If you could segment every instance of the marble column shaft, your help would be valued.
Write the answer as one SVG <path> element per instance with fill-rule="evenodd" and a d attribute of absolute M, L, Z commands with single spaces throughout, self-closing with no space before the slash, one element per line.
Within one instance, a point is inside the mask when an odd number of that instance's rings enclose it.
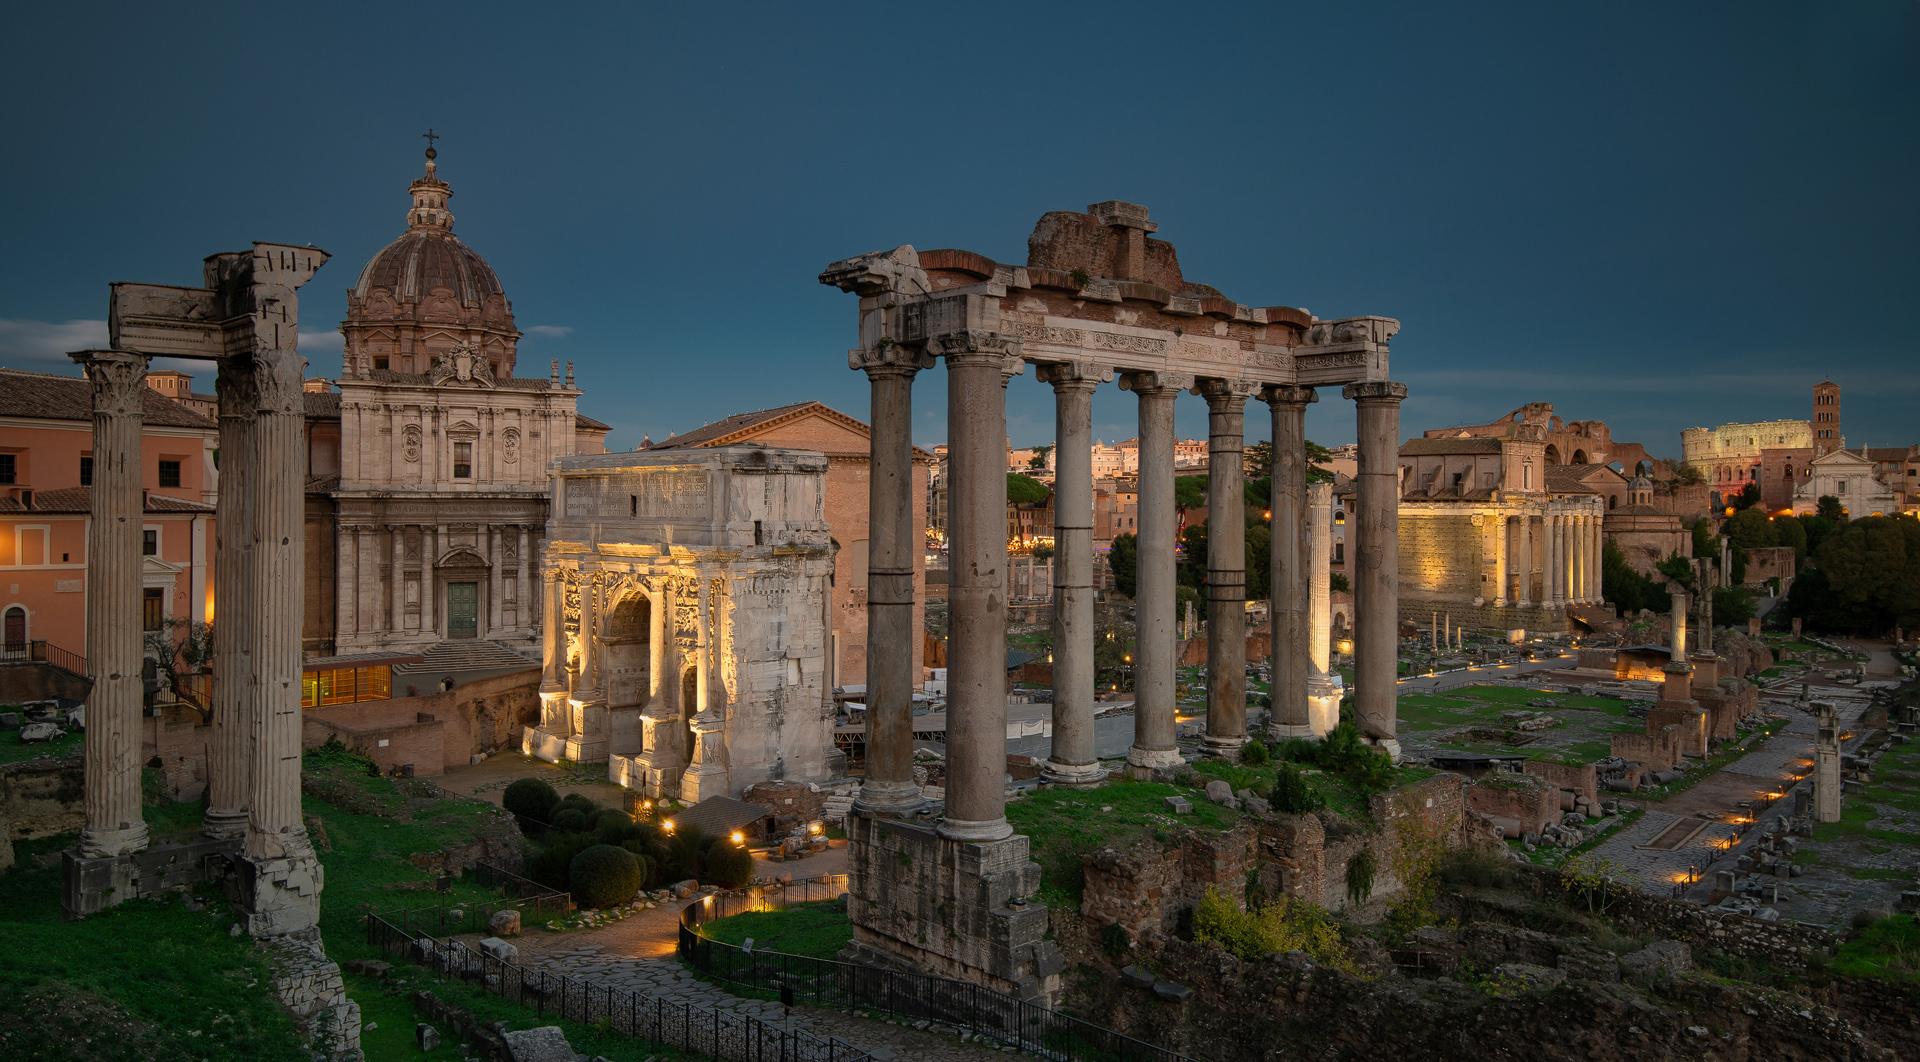
<path fill-rule="evenodd" d="M 1489 518 L 1494 528 L 1494 563 L 1496 575 L 1496 583 L 1493 604 L 1497 607 L 1504 607 L 1508 601 L 1508 585 L 1509 571 L 1508 538 L 1510 531 L 1510 524 L 1507 517 L 1503 512 Z"/>
<path fill-rule="evenodd" d="M 255 513 L 255 545 L 251 553 L 252 584 L 260 601 L 243 636 L 250 638 L 257 681 L 253 730 L 255 737 L 245 854 L 256 859 L 312 858 L 301 809 L 300 769 L 302 745 L 301 684 L 304 565 L 304 492 L 289 486 L 304 482 L 307 460 L 303 382 L 306 360 L 289 347 L 257 350 L 253 355 L 259 406 L 248 470 Z"/>
<path fill-rule="evenodd" d="M 911 391 L 915 374 L 931 364 L 923 349 L 896 345 L 877 351 L 850 351 L 850 363 L 868 373 L 871 396 L 867 618 L 867 709 L 866 774 L 857 798 L 861 807 L 896 813 L 911 812 L 923 803 L 912 773 L 913 740 L 914 642 L 920 635 L 913 622 L 915 554 L 925 546 L 914 539 Z"/>
<path fill-rule="evenodd" d="M 87 530 L 86 630 L 87 670 L 94 683 L 87 700 L 84 739 L 84 825 L 77 848 L 82 859 L 118 856 L 145 850 L 149 839 L 142 811 L 141 774 L 143 683 L 142 441 L 147 357 L 138 354 L 100 350 L 75 354 L 91 385 L 94 465 Z"/>
<path fill-rule="evenodd" d="M 1331 593 L 1330 589 L 1332 482 L 1318 482 L 1307 488 L 1307 499 L 1309 612 L 1306 635 L 1306 646 L 1310 670 L 1308 726 L 1312 737 L 1322 737 L 1338 723 L 1339 696 L 1332 680 L 1331 651 Z"/>
<path fill-rule="evenodd" d="M 1005 817 L 1006 628 L 1007 570 L 1005 435 L 1005 372 L 1018 352 L 1018 340 L 985 330 L 942 333 L 929 340 L 929 351 L 945 358 L 948 378 L 950 491 L 951 650 L 949 655 L 948 770 L 945 811 L 937 829 L 943 837 L 966 841 L 994 841 L 1012 835 Z"/>
<path fill-rule="evenodd" d="M 389 525 L 391 563 L 388 583 L 390 595 L 391 632 L 396 635 L 405 635 L 405 528 L 400 525 Z"/>
<path fill-rule="evenodd" d="M 251 790 L 252 726 L 250 716 L 258 696 L 253 687 L 252 642 L 243 634 L 254 626 L 253 610 L 258 604 L 251 582 L 254 573 L 251 558 L 255 537 L 251 461 L 240 458 L 251 453 L 258 400 L 251 358 L 228 358 L 219 363 L 216 380 L 221 452 L 232 456 L 221 469 L 216 510 L 214 675 L 207 812 L 202 829 L 205 836 L 217 839 L 240 839 L 246 834 L 247 806 Z"/>
<path fill-rule="evenodd" d="M 1532 515 L 1523 512 L 1515 522 L 1516 539 L 1517 569 L 1516 592 L 1514 600 L 1515 605 L 1523 608 L 1530 607 L 1532 603 L 1531 587 L 1535 553 L 1533 547 Z"/>
<path fill-rule="evenodd" d="M 1259 389 L 1252 381 L 1206 379 L 1198 382 L 1194 391 L 1206 399 L 1209 409 L 1209 454 L 1207 590 L 1208 704 L 1206 747 L 1215 754 L 1236 757 L 1247 739 L 1246 715 L 1245 636 L 1246 572 L 1244 498 L 1244 410 L 1247 399 Z"/>
<path fill-rule="evenodd" d="M 1397 522 L 1399 496 L 1398 445 L 1400 404 L 1408 393 L 1404 384 L 1383 382 L 1346 385 L 1343 394 L 1356 403 L 1358 444 L 1358 543 L 1351 578 L 1355 599 L 1355 658 L 1356 712 L 1362 734 L 1397 756 L 1398 537 Z"/>
<path fill-rule="evenodd" d="M 1042 768 L 1045 777 L 1057 784 L 1091 784 L 1104 776 L 1098 765 L 1094 712 L 1094 592 L 1092 584 L 1092 394 L 1110 373 L 1083 363 L 1051 363 L 1038 366 L 1036 376 L 1053 387 L 1056 411 L 1054 505 L 1055 509 L 1054 606 L 1052 630 L 1053 728 L 1050 757 Z"/>
<path fill-rule="evenodd" d="M 1138 395 L 1139 460 L 1138 477 L 1138 544 L 1136 582 L 1136 636 L 1134 660 L 1136 734 L 1128 756 L 1130 773 L 1143 777 L 1183 762 L 1177 747 L 1175 709 L 1175 595 L 1174 414 L 1176 397 L 1191 381 L 1165 373 L 1134 373 L 1123 378 L 1122 387 Z"/>
<path fill-rule="evenodd" d="M 1279 386 L 1266 389 L 1261 396 L 1270 406 L 1273 455 L 1270 489 L 1270 659 L 1272 663 L 1272 712 L 1268 728 L 1274 737 L 1310 736 L 1308 700 L 1310 637 L 1308 617 L 1312 566 L 1309 562 L 1309 538 L 1320 533 L 1318 527 L 1310 531 L 1303 507 L 1307 492 L 1307 464 L 1305 456 L 1305 406 L 1318 400 L 1316 391 L 1311 387 Z M 1330 558 L 1320 562 L 1322 568 L 1330 565 Z"/>

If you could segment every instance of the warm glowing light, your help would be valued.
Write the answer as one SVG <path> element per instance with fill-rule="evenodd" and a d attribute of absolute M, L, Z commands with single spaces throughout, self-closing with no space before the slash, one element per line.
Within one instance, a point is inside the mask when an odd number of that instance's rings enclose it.
<path fill-rule="evenodd" d="M 745 838 L 743 832 L 739 831 L 734 831 L 731 835 L 732 842 L 737 845 L 744 843 Z"/>
<path fill-rule="evenodd" d="M 822 832 L 823 828 L 822 824 L 817 822 L 809 824 L 809 831 L 816 834 Z"/>
<path fill-rule="evenodd" d="M 663 829 L 671 833 L 675 828 L 675 823 L 671 820 L 665 820 L 662 824 Z"/>
<path fill-rule="evenodd" d="M 1131 663 L 1131 658 L 1130 654 L 1126 655 L 1123 655 L 1123 662 L 1127 663 Z"/>
<path fill-rule="evenodd" d="M 651 809 L 653 806 L 653 802 L 650 800 L 645 800 L 642 804 L 642 808 Z"/>

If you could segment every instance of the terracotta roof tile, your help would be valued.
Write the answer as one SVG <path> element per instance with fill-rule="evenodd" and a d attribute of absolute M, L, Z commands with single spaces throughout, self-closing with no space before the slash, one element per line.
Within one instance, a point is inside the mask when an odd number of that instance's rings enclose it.
<path fill-rule="evenodd" d="M 92 387 L 84 378 L 12 369 L 0 369 L 0 416 L 91 422 L 92 416 Z M 148 388 L 143 397 L 145 421 L 147 425 L 212 429 L 217 427 L 214 421 Z"/>
<path fill-rule="evenodd" d="M 31 511 L 58 513 L 87 513 L 91 511 L 91 487 L 70 487 L 35 492 Z M 145 511 L 149 513 L 214 513 L 215 506 L 200 502 L 176 498 L 149 492 L 146 497 Z M 12 502 L 16 508 L 10 511 L 20 511 L 19 502 Z"/>
<path fill-rule="evenodd" d="M 1402 456 L 1454 455 L 1477 454 L 1497 454 L 1502 452 L 1502 440 L 1497 438 L 1479 437 L 1466 438 L 1412 439 L 1402 445 L 1398 453 Z"/>

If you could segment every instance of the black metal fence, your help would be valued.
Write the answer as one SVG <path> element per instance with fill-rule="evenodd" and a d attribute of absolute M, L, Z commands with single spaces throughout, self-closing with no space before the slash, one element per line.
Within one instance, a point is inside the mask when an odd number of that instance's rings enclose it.
<path fill-rule="evenodd" d="M 416 912 L 400 912 L 398 922 L 388 920 L 395 915 L 367 915 L 368 941 L 376 947 L 433 969 L 436 973 L 481 986 L 505 999 L 582 1024 L 604 1023 L 611 1031 L 648 1042 L 650 1051 L 663 1046 L 712 1057 L 723 1062 L 871 1062 L 869 1053 L 837 1039 L 786 1028 L 747 1015 L 661 999 L 633 991 L 523 967 L 450 939 L 439 939 L 406 927 Z"/>
<path fill-rule="evenodd" d="M 43 640 L 0 643 L 0 664 L 30 663 L 34 662 L 47 663 L 81 677 L 86 677 L 86 661 L 83 656 L 50 644 Z"/>
<path fill-rule="evenodd" d="M 794 904 L 827 899 L 846 892 L 844 875 L 825 881 L 737 890 L 697 899 L 683 910 L 679 932 L 679 956 L 707 976 L 752 991 L 777 994 L 781 999 L 849 1010 L 866 1009 L 909 1019 L 936 1021 L 1057 1062 L 1195 1062 L 1188 1057 L 975 984 L 930 975 L 741 947 L 713 940 L 698 930 L 706 922 L 738 914 L 783 909 Z"/>

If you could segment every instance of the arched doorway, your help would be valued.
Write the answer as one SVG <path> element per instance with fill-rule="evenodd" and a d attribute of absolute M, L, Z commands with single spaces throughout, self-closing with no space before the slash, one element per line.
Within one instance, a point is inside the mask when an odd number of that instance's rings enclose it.
<path fill-rule="evenodd" d="M 12 606 L 7 609 L 4 615 L 4 639 L 5 651 L 9 653 L 24 653 L 27 648 L 27 613 L 21 606 Z"/>
<path fill-rule="evenodd" d="M 644 593 L 631 593 L 615 604 L 607 620 L 606 631 L 601 642 L 605 649 L 604 676 L 607 687 L 608 706 L 612 709 L 645 707 L 649 699 L 651 651 L 651 602 Z"/>
<path fill-rule="evenodd" d="M 441 611 L 440 632 L 446 639 L 474 639 L 487 637 L 489 633 L 488 621 L 490 569 L 485 560 L 471 550 L 459 549 L 445 556 L 435 567 L 434 576 Z"/>

